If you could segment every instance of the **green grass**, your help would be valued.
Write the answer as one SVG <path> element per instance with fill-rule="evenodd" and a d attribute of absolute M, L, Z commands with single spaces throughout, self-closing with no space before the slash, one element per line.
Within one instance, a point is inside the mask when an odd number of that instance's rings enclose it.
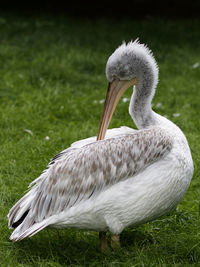
<path fill-rule="evenodd" d="M 187 266 L 191 265 L 200 266 L 200 224 L 199 217 L 200 195 L 200 175 L 199 171 L 200 153 L 200 144 L 199 140 L 200 126 L 199 114 L 200 108 L 200 67 L 192 68 L 195 63 L 200 62 L 200 20 L 186 20 L 178 21 L 157 19 L 131 20 L 97 19 L 92 21 L 88 19 L 50 17 L 46 16 L 34 17 L 18 17 L 14 15 L 0 14 L 0 138 L 1 144 L 0 149 L 0 266 Z M 108 57 L 123 40 L 129 41 L 138 37 L 152 49 L 160 69 L 160 80 L 153 103 L 156 111 L 172 120 L 181 127 L 188 139 L 191 149 L 195 166 L 195 172 L 189 189 L 175 211 L 170 214 L 155 221 L 138 227 L 134 229 L 128 228 L 121 235 L 121 248 L 115 252 L 111 250 L 103 256 L 100 252 L 97 233 L 67 229 L 58 231 L 46 229 L 30 239 L 24 240 L 18 243 L 13 243 L 8 239 L 11 232 L 7 227 L 7 213 L 12 206 L 23 194 L 30 182 L 39 175 L 46 166 L 51 157 L 68 146 L 74 141 L 96 135 L 102 106 L 99 101 L 104 98 L 107 86 L 107 81 L 105 75 L 105 65 Z M 128 114 L 128 103 L 120 102 L 112 120 L 110 127 L 118 127 L 122 125 L 134 126 Z M 132 90 L 128 90 L 125 97 L 130 97 Z M 179 112 L 180 116 L 175 118 L 174 114 Z M 26 129 L 31 130 L 33 134 L 27 133 Z M 46 140 L 47 135 L 50 139 Z"/>

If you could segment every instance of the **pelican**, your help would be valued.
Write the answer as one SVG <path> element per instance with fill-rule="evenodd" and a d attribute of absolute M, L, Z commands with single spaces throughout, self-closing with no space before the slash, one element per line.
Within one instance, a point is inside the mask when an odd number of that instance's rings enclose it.
<path fill-rule="evenodd" d="M 158 81 L 158 68 L 152 53 L 148 47 L 136 40 L 120 45 L 109 58 L 106 67 L 106 73 L 109 83 L 105 102 L 99 128 L 98 136 L 89 138 L 75 142 L 71 146 L 52 158 L 46 170 L 29 185 L 30 189 L 10 210 L 8 216 L 8 226 L 14 230 L 10 237 L 11 240 L 18 241 L 34 235 L 46 227 L 86 229 L 100 232 L 101 247 L 103 251 L 106 246 L 106 232 L 111 231 L 111 243 L 113 247 L 120 242 L 119 237 L 124 228 L 128 226 L 136 226 L 150 221 L 173 210 L 182 198 L 190 183 L 193 172 L 193 162 L 187 140 L 182 131 L 171 121 L 153 111 L 151 107 L 151 102 L 153 98 Z M 107 130 L 110 121 L 117 104 L 124 92 L 133 86 L 133 93 L 130 101 L 129 112 L 138 130 L 125 127 Z"/>

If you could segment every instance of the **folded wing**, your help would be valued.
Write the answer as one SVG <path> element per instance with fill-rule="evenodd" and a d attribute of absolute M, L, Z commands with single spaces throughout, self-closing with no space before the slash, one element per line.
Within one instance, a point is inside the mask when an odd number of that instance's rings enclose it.
<path fill-rule="evenodd" d="M 154 162 L 157 161 L 167 154 L 172 149 L 172 138 L 162 128 L 154 127 L 155 128 L 135 131 L 131 134 L 124 134 L 115 138 L 110 138 L 106 140 L 98 141 L 90 143 L 79 148 L 71 147 L 65 150 L 53 158 L 50 163 L 47 170 L 43 172 L 41 176 L 32 182 L 30 191 L 20 200 L 15 205 L 10 211 L 8 216 L 9 220 L 9 227 L 19 226 L 15 223 L 21 219 L 20 226 L 23 231 L 37 223 L 41 222 L 54 215 L 67 210 L 74 206 L 79 204 L 92 197 L 96 196 L 101 192 L 121 181 L 133 176 Z"/>

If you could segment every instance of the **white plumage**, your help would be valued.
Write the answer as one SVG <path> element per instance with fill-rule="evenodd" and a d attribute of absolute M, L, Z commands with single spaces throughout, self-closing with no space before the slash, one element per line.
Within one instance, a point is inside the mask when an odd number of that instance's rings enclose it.
<path fill-rule="evenodd" d="M 193 164 L 189 147 L 186 138 L 180 129 L 170 121 L 152 111 L 151 105 L 158 79 L 158 69 L 154 57 L 148 48 L 137 41 L 126 44 L 124 42 L 111 56 L 108 60 L 106 68 L 106 74 L 109 81 L 109 87 L 100 126 L 98 139 L 103 139 L 114 109 L 123 92 L 131 85 L 135 85 L 129 108 L 129 112 L 136 124 L 139 130 L 123 127 L 107 131 L 105 140 L 98 141 L 93 137 L 73 143 L 70 147 L 53 158 L 48 167 L 36 180 L 31 183 L 29 192 L 17 202 L 8 214 L 9 228 L 15 228 L 10 238 L 17 241 L 33 235 L 47 226 L 58 227 L 69 227 L 99 231 L 109 231 L 114 234 L 120 234 L 124 228 L 130 225 L 134 226 L 154 219 L 172 210 L 182 198 L 190 183 L 193 172 Z"/>

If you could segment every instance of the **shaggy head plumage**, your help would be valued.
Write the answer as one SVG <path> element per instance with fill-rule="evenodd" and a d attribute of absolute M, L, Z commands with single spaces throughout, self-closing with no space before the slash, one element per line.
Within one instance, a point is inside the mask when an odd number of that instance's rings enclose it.
<path fill-rule="evenodd" d="M 140 78 L 144 79 L 146 77 L 150 78 L 152 83 L 152 87 L 156 87 L 158 80 L 158 69 L 157 64 L 150 49 L 146 46 L 144 44 L 140 44 L 138 39 L 134 40 L 136 41 L 132 41 L 126 44 L 125 42 L 115 50 L 113 54 L 109 58 L 107 62 L 106 69 L 106 76 L 110 82 L 117 78 L 121 80 L 130 80 L 135 77 L 139 82 Z"/>

